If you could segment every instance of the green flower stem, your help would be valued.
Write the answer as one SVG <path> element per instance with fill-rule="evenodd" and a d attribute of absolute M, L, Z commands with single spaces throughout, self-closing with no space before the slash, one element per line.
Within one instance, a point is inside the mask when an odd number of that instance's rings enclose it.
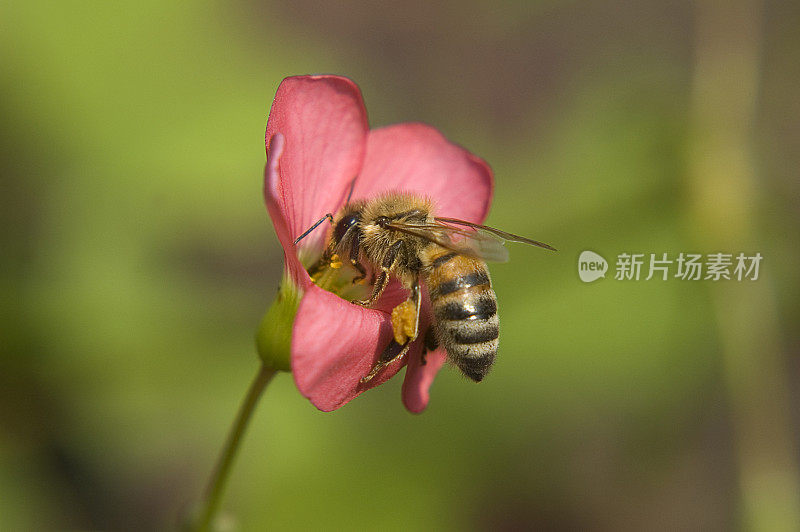
<path fill-rule="evenodd" d="M 213 530 L 212 523 L 221 501 L 227 482 L 231 467 L 240 445 L 245 431 L 260 397 L 277 370 L 269 368 L 263 364 L 261 364 L 257 375 L 248 390 L 218 461 L 214 471 L 207 486 L 203 499 L 200 504 L 192 530 L 207 532 Z"/>

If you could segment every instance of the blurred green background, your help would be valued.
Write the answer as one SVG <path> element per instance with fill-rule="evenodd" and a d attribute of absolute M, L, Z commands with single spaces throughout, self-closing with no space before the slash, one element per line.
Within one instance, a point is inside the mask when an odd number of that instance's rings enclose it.
<path fill-rule="evenodd" d="M 223 504 L 228 520 L 244 530 L 330 528 L 473 530 L 534 528 L 550 530 L 793 529 L 798 523 L 797 431 L 800 364 L 799 318 L 800 4 L 793 2 L 588 1 L 400 3 L 390 6 L 357 2 L 239 2 L 4 2 L 0 9 L 0 129 L 2 137 L 2 340 L 0 351 L 0 529 L 146 530 L 175 528 L 184 509 L 199 497 L 244 392 L 258 367 L 252 335 L 279 282 L 283 257 L 262 203 L 263 135 L 271 99 L 283 76 L 321 72 L 345 74 L 361 85 L 372 126 L 421 119 L 490 162 L 496 174 L 496 196 L 488 223 L 556 245 L 558 255 L 522 246 L 511 249 L 513 261 L 492 268 L 503 324 L 500 356 L 491 376 L 478 386 L 446 367 L 434 383 L 429 410 L 417 417 L 400 404 L 400 377 L 333 413 L 321 414 L 297 392 L 289 375 L 277 375 L 256 411 Z M 577 256 L 588 248 L 613 261 L 619 253 L 761 253 L 764 257 L 758 282 L 602 281 L 584 285 L 577 276 Z"/>

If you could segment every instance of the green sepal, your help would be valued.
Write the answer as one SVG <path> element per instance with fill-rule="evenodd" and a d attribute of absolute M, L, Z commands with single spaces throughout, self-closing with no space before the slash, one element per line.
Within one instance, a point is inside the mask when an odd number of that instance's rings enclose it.
<path fill-rule="evenodd" d="M 269 368 L 282 371 L 291 371 L 291 365 L 290 354 L 293 322 L 296 315 L 301 297 L 301 292 L 288 277 L 285 276 L 275 300 L 265 314 L 256 333 L 256 344 L 259 355 L 264 365 Z"/>

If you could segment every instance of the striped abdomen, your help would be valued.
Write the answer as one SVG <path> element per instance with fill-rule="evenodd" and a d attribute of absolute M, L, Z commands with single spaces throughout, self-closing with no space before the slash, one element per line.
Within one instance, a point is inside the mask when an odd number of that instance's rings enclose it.
<path fill-rule="evenodd" d="M 445 348 L 451 361 L 468 377 L 477 382 L 483 379 L 493 364 L 497 351 L 499 335 L 496 296 L 492 288 L 486 264 L 480 260 L 449 252 L 441 252 L 426 261 L 426 282 L 429 290 L 434 316 L 434 327 L 439 344 Z"/>

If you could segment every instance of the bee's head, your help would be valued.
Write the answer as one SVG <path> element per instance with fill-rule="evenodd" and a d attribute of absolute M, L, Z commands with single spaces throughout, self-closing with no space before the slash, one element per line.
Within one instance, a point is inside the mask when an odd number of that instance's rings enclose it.
<path fill-rule="evenodd" d="M 331 243 L 334 247 L 338 247 L 340 253 L 345 251 L 358 242 L 359 224 L 362 220 L 362 209 L 358 206 L 353 206 L 346 206 L 337 219 L 334 224 L 331 235 Z"/>
<path fill-rule="evenodd" d="M 343 241 L 351 230 L 360 220 L 360 213 L 350 213 L 345 215 L 337 221 L 333 231 L 333 241 L 338 244 Z"/>

